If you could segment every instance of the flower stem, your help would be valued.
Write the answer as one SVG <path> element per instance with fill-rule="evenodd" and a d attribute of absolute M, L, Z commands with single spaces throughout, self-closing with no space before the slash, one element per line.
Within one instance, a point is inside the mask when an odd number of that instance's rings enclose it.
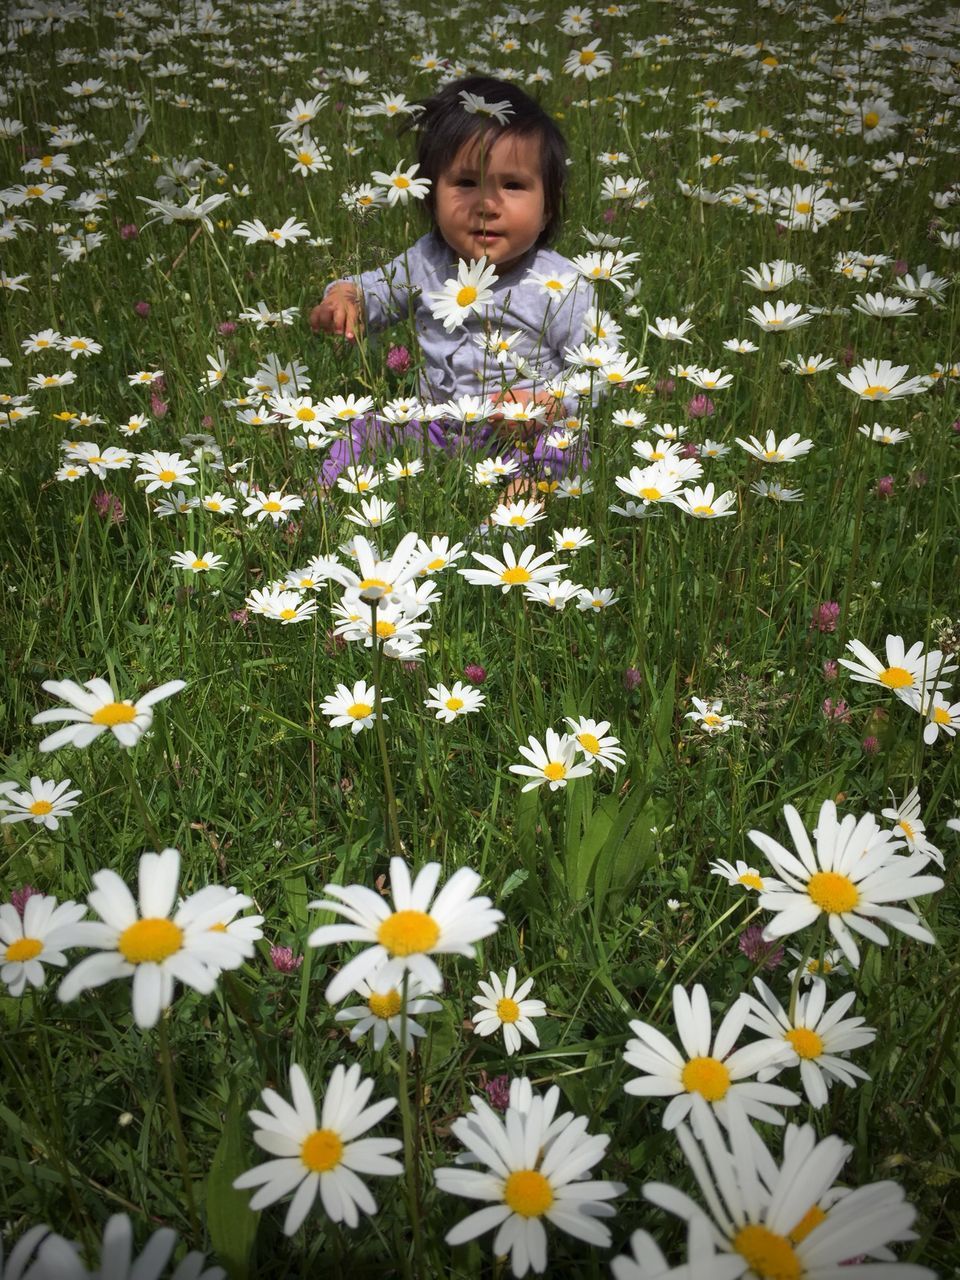
<path fill-rule="evenodd" d="M 173 1079 L 172 1058 L 167 1032 L 167 1014 L 163 1013 L 158 1026 L 158 1037 L 159 1059 L 167 1102 L 170 1121 L 174 1134 L 192 1234 L 195 1243 L 199 1246 L 202 1240 L 197 1212 L 192 1179 L 190 1175 L 188 1153 L 179 1113 Z"/>
<path fill-rule="evenodd" d="M 388 821 L 389 841 L 393 855 L 400 857 L 402 853 L 396 797 L 393 785 L 383 724 L 381 686 L 381 642 L 377 633 L 377 614 L 378 602 L 375 598 L 371 602 L 372 628 L 374 696 L 375 704 L 375 728 L 382 764 Z"/>
<path fill-rule="evenodd" d="M 399 1074 L 399 1100 L 403 1133 L 406 1192 L 410 1219 L 410 1226 L 413 1243 L 413 1269 L 410 1273 L 414 1280 L 423 1280 L 424 1273 L 423 1244 L 421 1228 L 419 1172 L 419 1147 L 418 1136 L 419 1102 L 417 1098 L 416 1117 L 410 1103 L 408 1077 L 408 1059 L 407 1036 L 409 971 L 404 971 L 401 992 Z"/>

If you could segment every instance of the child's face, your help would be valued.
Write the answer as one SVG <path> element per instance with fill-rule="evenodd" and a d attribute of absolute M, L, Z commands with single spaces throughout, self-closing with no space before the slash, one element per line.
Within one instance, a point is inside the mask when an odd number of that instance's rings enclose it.
<path fill-rule="evenodd" d="M 461 147 L 450 166 L 438 178 L 435 196 L 435 216 L 439 231 L 450 248 L 462 259 L 478 259 L 484 255 L 502 273 L 515 264 L 537 241 L 546 223 L 547 217 L 537 138 L 530 136 L 518 136 L 508 132 L 499 136 L 491 145 L 484 139 L 472 139 Z"/>

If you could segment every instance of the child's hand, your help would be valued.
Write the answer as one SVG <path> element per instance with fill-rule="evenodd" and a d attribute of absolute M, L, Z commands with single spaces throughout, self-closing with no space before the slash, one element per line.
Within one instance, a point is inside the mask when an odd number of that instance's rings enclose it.
<path fill-rule="evenodd" d="M 349 342 L 354 342 L 362 323 L 362 312 L 358 294 L 354 285 L 344 281 L 331 288 L 322 302 L 311 311 L 310 318 L 311 327 L 316 334 L 322 332 L 343 336 Z"/>

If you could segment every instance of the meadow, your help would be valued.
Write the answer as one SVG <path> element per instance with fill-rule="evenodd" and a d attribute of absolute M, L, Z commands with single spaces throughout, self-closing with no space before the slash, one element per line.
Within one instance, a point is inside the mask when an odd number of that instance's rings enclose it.
<path fill-rule="evenodd" d="M 0 79 L 0 491 L 3 500 L 0 708 L 0 1278 L 493 1277 L 539 1273 L 634 1280 L 918 1280 L 960 1268 L 958 859 L 960 855 L 960 273 L 960 11 L 936 3 L 654 3 L 482 11 L 461 3 L 25 0 L 0 17 L 6 60 Z M 417 101 L 476 71 L 522 84 L 560 124 L 570 145 L 569 200 L 558 246 L 595 305 L 557 394 L 552 469 L 521 467 L 530 424 L 507 413 L 490 456 L 424 445 L 406 423 L 490 417 L 494 406 L 419 402 L 417 335 L 408 320 L 352 344 L 312 333 L 307 318 L 330 282 L 388 263 L 428 227 L 411 185 Z M 354 419 L 392 419 L 398 434 L 326 487 L 319 467 Z M 483 316 L 504 385 L 519 377 L 506 320 Z"/>

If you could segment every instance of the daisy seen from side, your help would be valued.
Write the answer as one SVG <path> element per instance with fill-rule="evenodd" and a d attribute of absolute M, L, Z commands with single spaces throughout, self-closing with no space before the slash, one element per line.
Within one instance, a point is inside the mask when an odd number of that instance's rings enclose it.
<path fill-rule="evenodd" d="M 438 1001 L 422 997 L 422 988 L 418 979 L 408 974 L 406 982 L 406 1003 L 402 990 L 396 986 L 384 984 L 375 973 L 370 979 L 358 982 L 354 994 L 360 996 L 364 1003 L 338 1010 L 334 1017 L 336 1022 L 353 1023 L 349 1035 L 350 1042 L 356 1043 L 372 1029 L 374 1050 L 379 1052 L 391 1034 L 409 1051 L 413 1050 L 415 1038 L 426 1036 L 426 1030 L 415 1020 L 416 1016 L 440 1011 L 442 1006 Z"/>

